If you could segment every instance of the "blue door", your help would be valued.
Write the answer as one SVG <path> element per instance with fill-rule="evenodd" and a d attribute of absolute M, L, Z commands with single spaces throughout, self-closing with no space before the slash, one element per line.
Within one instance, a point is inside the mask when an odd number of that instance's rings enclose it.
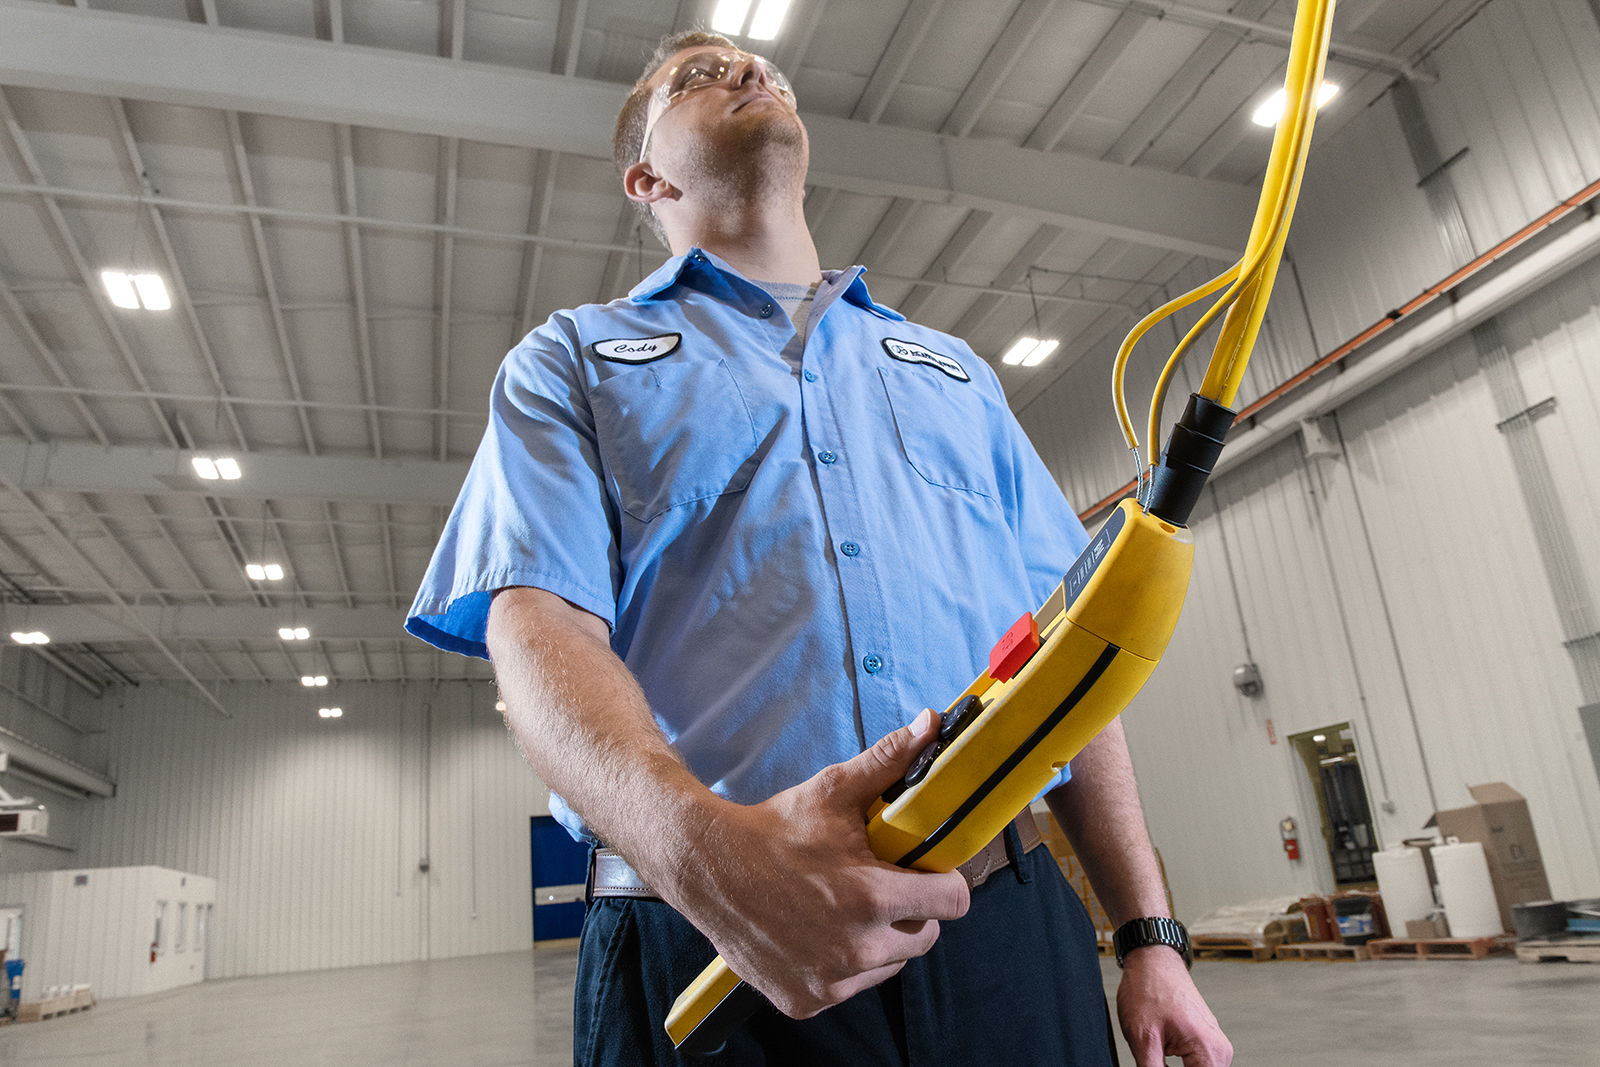
<path fill-rule="evenodd" d="M 584 886 L 587 875 L 588 845 L 574 840 L 554 818 L 546 815 L 530 817 L 532 880 L 534 886 L 533 927 L 535 941 L 579 937 L 585 913 Z"/>

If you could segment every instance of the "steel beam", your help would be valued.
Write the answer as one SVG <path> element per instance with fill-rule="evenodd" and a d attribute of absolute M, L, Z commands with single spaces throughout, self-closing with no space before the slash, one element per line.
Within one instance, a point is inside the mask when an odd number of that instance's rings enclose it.
<path fill-rule="evenodd" d="M 153 635 L 167 642 L 252 640 L 281 642 L 287 651 L 312 648 L 315 642 L 334 640 L 404 640 L 404 612 L 389 607 L 313 608 L 278 606 L 142 605 L 125 607 L 79 604 L 75 605 L 31 605 L 29 611 L 30 625 L 49 635 L 53 645 L 84 643 L 145 642 Z M 282 642 L 277 630 L 296 626 L 307 628 L 311 634 L 309 641 Z"/>
<path fill-rule="evenodd" d="M 109 447 L 73 442 L 31 443 L 19 437 L 0 437 L 0 473 L 22 491 L 48 490 L 103 494 L 135 494 L 151 496 L 182 494 L 207 497 L 281 500 L 300 499 L 450 506 L 454 502 L 469 465 L 466 461 L 445 462 L 358 457 L 290 456 L 255 453 L 240 457 L 245 476 L 235 481 L 198 479 L 189 460 L 198 453 L 180 450 Z"/>

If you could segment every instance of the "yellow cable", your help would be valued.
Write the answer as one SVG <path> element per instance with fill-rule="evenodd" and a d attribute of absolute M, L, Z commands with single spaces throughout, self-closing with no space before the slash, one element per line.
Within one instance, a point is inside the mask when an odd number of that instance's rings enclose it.
<path fill-rule="evenodd" d="M 1315 0 L 1298 12 L 1287 76 L 1286 94 L 1297 102 L 1292 116 L 1285 108 L 1284 125 L 1276 138 L 1246 256 L 1236 270 L 1234 285 L 1201 318 L 1178 345 L 1157 379 L 1148 420 L 1148 433 L 1154 462 L 1162 408 L 1175 371 L 1192 345 L 1226 307 L 1230 312 L 1199 395 L 1229 404 L 1242 377 L 1264 308 L 1263 290 L 1270 294 L 1270 278 L 1275 275 L 1300 183 L 1316 111 L 1315 98 L 1320 85 L 1331 18 L 1331 0 Z M 1121 402 L 1123 351 L 1119 353 L 1115 384 Z M 1134 438 L 1123 407 L 1119 407 L 1125 437 Z M 1242 319 L 1232 313 L 1242 301 L 1249 305 Z M 1221 387 L 1213 385 L 1214 377 L 1221 377 Z"/>
<path fill-rule="evenodd" d="M 1269 188 L 1288 192 L 1281 217 L 1286 223 L 1297 199 L 1316 114 L 1315 97 L 1322 81 L 1332 24 L 1332 0 L 1314 0 L 1297 10 L 1286 84 L 1287 98 L 1299 101 L 1294 128 L 1275 138 L 1262 198 L 1249 247 L 1269 249 L 1266 262 L 1242 292 L 1226 318 L 1199 394 L 1225 406 L 1232 405 L 1259 331 L 1289 228 L 1265 217 Z"/>
<path fill-rule="evenodd" d="M 1117 415 L 1126 441 L 1130 449 L 1138 449 L 1139 443 L 1127 407 L 1124 381 L 1126 368 L 1134 348 L 1143 335 L 1158 322 L 1220 289 L 1238 277 L 1241 264 L 1236 263 L 1222 274 L 1151 312 L 1132 329 L 1122 343 L 1113 367 L 1113 394 Z"/>

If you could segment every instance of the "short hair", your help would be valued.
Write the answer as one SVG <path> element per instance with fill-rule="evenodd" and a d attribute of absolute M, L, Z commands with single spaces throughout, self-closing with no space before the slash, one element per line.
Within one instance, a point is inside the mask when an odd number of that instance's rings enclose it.
<path fill-rule="evenodd" d="M 642 150 L 648 111 L 649 92 L 645 85 L 669 58 L 683 49 L 702 46 L 716 46 L 737 50 L 738 46 L 727 37 L 699 30 L 691 30 L 662 37 L 618 115 L 613 141 L 613 158 L 619 174 L 624 174 L 628 168 L 638 161 Z M 671 249 L 664 227 L 649 206 L 630 200 L 631 205 L 664 246 Z"/>

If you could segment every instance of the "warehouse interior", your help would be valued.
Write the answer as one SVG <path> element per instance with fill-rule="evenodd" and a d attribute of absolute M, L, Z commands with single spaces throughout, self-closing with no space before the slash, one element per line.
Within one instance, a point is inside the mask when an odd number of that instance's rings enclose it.
<path fill-rule="evenodd" d="M 1238 260 L 1260 190 L 1296 4 L 1284 0 L 625 0 L 0 0 L 0 740 L 0 789 L 49 817 L 0 836 L 0 903 L 22 1004 L 66 997 L 94 971 L 95 1008 L 0 1029 L 0 1055 L 108 1063 L 152 1033 L 153 1063 L 191 1062 L 202 1046 L 241 1062 L 337 1052 L 339 1062 L 568 1063 L 574 929 L 537 939 L 539 877 L 536 835 L 550 796 L 508 736 L 489 663 L 437 651 L 402 631 L 405 615 L 484 429 L 491 381 L 507 349 L 556 310 L 620 298 L 668 257 L 622 196 L 610 152 L 615 113 L 660 36 L 733 17 L 732 38 L 788 72 L 812 145 L 804 211 L 825 267 L 865 264 L 873 300 L 964 340 L 994 367 L 1015 416 L 1091 532 L 1134 480 L 1107 388 L 1119 342 L 1138 318 Z M 1236 905 L 1323 899 L 1379 883 L 1386 854 L 1455 824 L 1434 814 L 1520 805 L 1553 902 L 1600 902 L 1600 84 L 1600 0 L 1342 0 L 1295 224 L 1225 452 L 1192 520 L 1196 566 L 1166 658 L 1122 719 L 1177 917 L 1194 927 Z M 1598 1063 L 1600 966 L 1520 955 L 1505 932 L 1486 959 L 1278 958 L 1202 958 L 1193 972 L 1245 1063 Z M 299 1037 L 263 1035 L 253 1013 L 311 1014 Z M 1196 305 L 1149 335 L 1163 353 L 1199 318 Z M 1131 394 L 1148 393 L 1161 359 L 1143 354 L 1128 371 Z M 1181 369 L 1173 394 L 1196 388 L 1199 363 Z M 133 947 L 113 960 L 123 909 Z M 77 911 L 60 902 L 75 889 L 99 894 Z"/>

